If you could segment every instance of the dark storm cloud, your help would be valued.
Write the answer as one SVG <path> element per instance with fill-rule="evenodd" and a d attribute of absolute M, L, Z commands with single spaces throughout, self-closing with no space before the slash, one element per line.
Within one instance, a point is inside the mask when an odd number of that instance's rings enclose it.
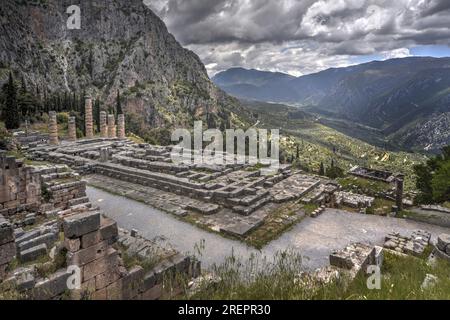
<path fill-rule="evenodd" d="M 246 0 L 144 0 L 147 4 L 161 16 L 170 30 L 182 44 L 195 51 L 202 58 L 210 74 L 235 66 L 242 66 L 298 74 L 316 71 L 327 67 L 346 65 L 356 56 L 378 54 L 387 57 L 408 56 L 410 48 L 418 45 L 441 44 L 448 44 L 450 36 L 450 0 Z"/>

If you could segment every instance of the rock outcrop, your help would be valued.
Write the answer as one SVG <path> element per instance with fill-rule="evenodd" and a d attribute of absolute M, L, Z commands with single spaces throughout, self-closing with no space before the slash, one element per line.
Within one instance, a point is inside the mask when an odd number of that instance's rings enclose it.
<path fill-rule="evenodd" d="M 17 78 L 24 78 L 28 86 L 41 94 L 45 92 L 83 92 L 99 98 L 108 105 L 114 105 L 118 90 L 123 100 L 122 107 L 129 117 L 129 121 L 137 128 L 150 128 L 180 125 L 191 126 L 194 119 L 208 120 L 211 126 L 228 126 L 241 110 L 238 102 L 216 87 L 209 79 L 205 68 L 196 54 L 183 48 L 168 31 L 165 25 L 141 0 L 87 1 L 48 0 L 44 1 L 23 1 L 5 0 L 0 2 L 0 84 L 6 81 L 9 71 L 13 71 Z M 66 13 L 68 7 L 75 4 L 81 8 L 81 29 L 67 29 L 67 21 L 70 15 Z"/>

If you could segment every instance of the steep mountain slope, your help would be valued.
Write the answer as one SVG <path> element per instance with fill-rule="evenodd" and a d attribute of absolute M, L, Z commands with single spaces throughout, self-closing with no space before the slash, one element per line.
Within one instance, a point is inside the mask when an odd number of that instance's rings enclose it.
<path fill-rule="evenodd" d="M 8 72 L 12 70 L 17 77 L 24 77 L 29 87 L 49 92 L 62 91 L 71 92 L 84 90 L 100 98 L 107 104 L 112 104 L 119 89 L 123 98 L 123 108 L 135 125 L 145 128 L 190 125 L 194 119 L 207 119 L 217 125 L 229 125 L 232 120 L 236 118 L 232 113 L 241 111 L 238 101 L 217 88 L 209 79 L 204 66 L 198 57 L 192 52 L 183 48 L 168 31 L 164 23 L 140 0 L 113 0 L 109 1 L 95 0 L 91 1 L 55 0 L 25 1 L 1 0 L 0 8 L 0 84 L 6 81 Z M 69 16 L 66 12 L 67 8 L 75 4 L 81 7 L 81 30 L 68 30 L 66 23 Z"/>
<path fill-rule="evenodd" d="M 443 127 L 445 117 L 450 111 L 450 58 L 416 58 L 393 59 L 386 61 L 376 61 L 346 68 L 329 69 L 318 73 L 291 79 L 282 82 L 286 96 L 268 89 L 276 83 L 267 82 L 250 90 L 244 98 L 285 103 L 302 107 L 306 110 L 328 119 L 326 123 L 338 129 L 348 127 L 348 123 L 354 122 L 369 129 L 352 132 L 346 129 L 345 133 L 371 142 L 389 139 L 392 144 L 406 148 L 435 151 L 449 143 L 450 128 Z M 241 79 L 234 78 L 235 83 L 227 83 L 236 91 L 247 83 Z M 422 132 L 421 139 L 415 140 L 410 137 L 416 136 L 411 131 Z M 374 129 L 382 138 L 371 139 Z M 440 137 L 431 134 L 427 136 L 426 132 L 441 132 Z M 225 78 L 228 71 L 219 75 Z M 431 121 L 437 118 L 441 121 Z M 229 87 L 222 87 L 227 91 Z M 433 127 L 434 122 L 437 127 Z"/>

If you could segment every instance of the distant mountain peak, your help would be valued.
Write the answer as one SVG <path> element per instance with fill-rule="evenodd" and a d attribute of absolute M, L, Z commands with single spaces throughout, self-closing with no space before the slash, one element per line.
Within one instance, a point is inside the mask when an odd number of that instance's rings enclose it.
<path fill-rule="evenodd" d="M 215 83 L 230 94 L 243 99 L 265 101 L 305 107 L 311 112 L 335 119 L 354 122 L 383 131 L 388 136 L 396 137 L 398 141 L 408 141 L 408 146 L 416 147 L 413 140 L 402 139 L 402 135 L 411 128 L 417 129 L 423 122 L 428 129 L 433 123 L 432 118 L 436 118 L 440 114 L 450 112 L 450 58 L 416 57 L 396 58 L 383 61 L 373 61 L 341 68 L 331 68 L 316 73 L 298 77 L 290 76 L 286 74 L 240 68 L 224 71 L 212 79 Z M 442 141 L 434 143 L 435 139 L 430 137 L 429 142 L 422 134 L 419 148 L 423 148 L 426 141 L 428 149 L 442 146 Z M 449 127 L 443 136 L 448 137 Z M 442 124 L 438 129 L 430 131 L 442 130 Z"/>

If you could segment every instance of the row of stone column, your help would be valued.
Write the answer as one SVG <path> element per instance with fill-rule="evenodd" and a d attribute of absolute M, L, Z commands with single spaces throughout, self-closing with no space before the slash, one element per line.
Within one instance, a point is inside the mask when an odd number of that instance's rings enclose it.
<path fill-rule="evenodd" d="M 116 128 L 115 117 L 113 114 L 108 115 L 103 110 L 100 114 L 100 133 L 102 138 L 118 138 L 122 140 L 126 138 L 125 131 L 125 116 L 122 114 L 118 115 L 117 127 Z M 85 104 L 85 121 L 86 139 L 94 139 L 94 128 L 92 108 L 92 100 L 90 97 L 86 97 Z M 56 112 L 52 111 L 49 114 L 49 128 L 50 144 L 55 145 L 59 144 L 57 121 L 57 116 Z M 76 130 L 76 121 L 75 117 L 70 117 L 68 123 L 68 141 L 77 141 Z"/>

